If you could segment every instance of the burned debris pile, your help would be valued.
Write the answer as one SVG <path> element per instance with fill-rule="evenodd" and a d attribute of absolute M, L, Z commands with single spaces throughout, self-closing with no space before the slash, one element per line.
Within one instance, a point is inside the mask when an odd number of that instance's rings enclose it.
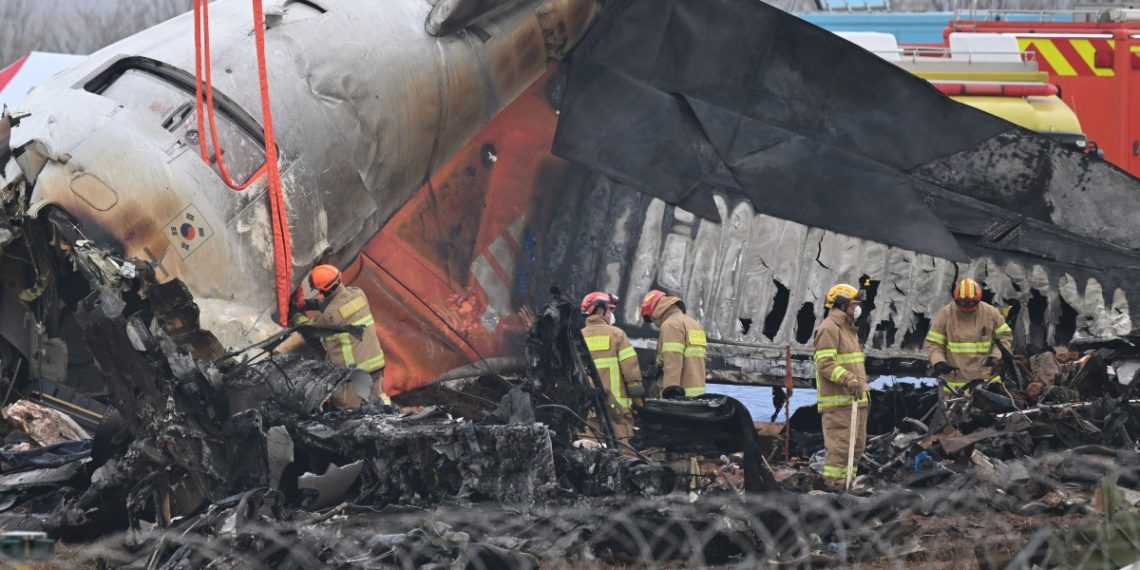
<path fill-rule="evenodd" d="M 811 459 L 820 447 L 819 417 L 810 407 L 791 417 L 790 461 L 785 461 L 781 430 L 759 430 L 744 405 L 726 396 L 648 400 L 638 413 L 639 432 L 628 447 L 618 442 L 604 412 L 599 375 L 585 345 L 576 308 L 557 292 L 535 317 L 521 374 L 504 376 L 483 368 L 471 377 L 450 379 L 397 399 L 405 408 L 374 403 L 355 410 L 332 410 L 325 404 L 338 388 L 366 393 L 370 382 L 353 371 L 327 362 L 272 352 L 291 329 L 245 349 L 227 351 L 198 325 L 197 304 L 178 280 L 158 285 L 146 264 L 109 257 L 73 235 L 75 267 L 95 286 L 78 303 L 78 323 L 88 334 L 113 407 L 91 436 L 64 415 L 22 399 L 3 413 L 16 429 L 0 452 L 0 518 L 6 529 L 47 530 L 57 539 L 84 543 L 82 559 L 124 568 L 267 567 L 532 567 L 568 561 L 584 565 L 861 563 L 887 559 L 954 559 L 950 552 L 936 552 L 916 539 L 933 524 L 975 514 L 1093 520 L 1107 509 L 1128 510 L 1140 500 L 1140 466 L 1133 434 L 1140 434 L 1140 417 L 1131 386 L 1104 362 L 1119 355 L 1059 350 L 1014 361 L 1007 386 L 972 386 L 968 392 L 941 394 L 935 388 L 900 385 L 873 394 L 870 440 L 856 487 L 863 496 L 823 493 Z M 1006 525 L 1009 559 L 1029 540 L 1024 526 Z M 1048 556 L 1067 538 L 1061 532 L 1037 541 L 1035 557 Z"/>
<path fill-rule="evenodd" d="M 872 393 L 868 448 L 861 471 L 876 485 L 899 484 L 909 487 L 945 486 L 949 482 L 993 475 L 995 469 L 1026 471 L 1025 467 L 1007 467 L 1006 462 L 1036 466 L 1027 471 L 1037 473 L 1059 454 L 1078 455 L 1094 448 L 1111 455 L 1135 451 L 1140 433 L 1140 408 L 1131 378 L 1118 379 L 1117 373 L 1106 365 L 1103 351 L 1074 352 L 1060 348 L 1028 358 L 1016 358 L 1018 369 L 1005 384 L 976 383 L 961 392 L 903 383 Z M 809 457 L 819 446 L 819 415 L 812 407 L 800 408 L 791 418 L 791 448 L 794 456 Z M 996 479 L 1007 484 L 1012 482 L 1007 475 Z"/>
<path fill-rule="evenodd" d="M 549 499 L 555 491 L 555 469 L 552 461 L 551 440 L 545 426 L 539 424 L 477 425 L 470 421 L 454 419 L 441 410 L 431 408 L 417 414 L 371 414 L 340 419 L 326 417 L 297 425 L 299 443 L 312 455 L 328 455 L 334 463 L 366 462 L 368 466 L 362 470 L 359 495 L 352 502 L 358 504 L 398 504 L 429 506 L 448 500 L 526 505 Z M 313 506 L 330 506 L 321 501 Z"/>
<path fill-rule="evenodd" d="M 893 495 L 917 499 L 904 519 L 919 524 L 917 533 L 937 537 L 943 525 L 963 524 L 961 517 L 985 517 L 988 531 L 998 532 L 1001 552 L 994 552 L 984 532 L 973 537 L 979 567 L 1026 568 L 1028 564 L 1109 567 L 1131 564 L 1140 554 L 1132 545 L 1138 536 L 1131 518 L 1140 504 L 1140 461 L 1136 439 L 1140 433 L 1140 401 L 1135 394 L 1135 369 L 1113 370 L 1105 361 L 1131 357 L 1131 353 L 1110 354 L 1106 349 L 1077 351 L 1059 347 L 1033 356 L 1007 359 L 1006 384 L 976 384 L 961 392 L 903 383 L 873 393 L 868 445 L 856 484 L 857 492 L 878 496 Z M 807 458 L 820 444 L 818 415 L 813 408 L 801 408 L 792 418 L 791 447 L 795 456 Z M 820 458 L 778 467 L 775 474 L 785 489 L 804 492 L 819 487 Z M 908 560 L 946 560 L 960 544 L 937 553 L 937 547 L 908 555 Z M 1048 531 L 1031 538 L 1032 531 Z"/>
<path fill-rule="evenodd" d="M 1074 352 L 1060 349 L 1018 361 L 1018 368 L 1004 385 L 977 386 L 966 393 L 943 395 L 942 402 L 916 421 L 908 419 L 903 425 L 872 439 L 871 447 L 881 466 L 913 459 L 904 448 L 919 449 L 936 464 L 944 460 L 968 462 L 986 473 L 1009 462 L 1046 462 L 1057 455 L 1087 452 L 1089 447 L 1135 451 L 1140 433 L 1140 408 L 1135 405 L 1133 378 L 1118 379 L 1116 373 L 1107 366 L 1101 351 Z M 1070 482 L 1055 472 L 1052 480 Z M 926 433 L 913 433 L 928 424 Z M 1009 477 L 1000 477 L 1000 481 L 1009 482 Z"/>
<path fill-rule="evenodd" d="M 587 427 L 586 416 L 603 417 L 598 374 L 585 348 L 575 308 L 556 292 L 531 329 L 526 374 L 511 381 L 493 379 L 498 401 L 485 399 L 471 418 L 445 406 L 397 408 L 373 403 L 357 410 L 337 411 L 325 407 L 332 393 L 343 387 L 364 391 L 354 371 L 321 361 L 271 353 L 291 330 L 243 350 L 226 352 L 211 334 L 198 328 L 198 307 L 179 280 L 158 284 L 146 265 L 105 255 L 74 235 L 72 255 L 94 289 L 79 302 L 78 323 L 93 340 L 92 352 L 106 381 L 113 406 L 91 440 L 65 417 L 23 401 L 12 406 L 11 419 L 47 447 L 8 446 L 3 456 L 11 460 L 0 477 L 7 528 L 45 529 L 65 541 L 87 541 L 110 533 L 123 543 L 110 550 L 84 549 L 94 557 L 125 566 L 197 567 L 212 548 L 233 549 L 233 565 L 244 566 L 250 556 L 263 564 L 310 567 L 313 560 L 362 566 L 394 559 L 455 564 L 458 557 L 498 557 L 517 565 L 556 550 L 584 549 L 609 510 L 623 508 L 630 499 L 692 488 L 688 454 L 679 469 L 617 445 L 611 426 Z M 772 486 L 754 436 L 741 428 L 752 420 L 738 403 L 716 399 L 656 403 L 654 412 L 663 425 L 683 425 L 687 418 L 706 417 L 707 452 L 746 451 L 749 477 Z M 577 534 L 530 549 L 510 525 L 488 539 L 489 528 L 476 534 L 437 523 L 391 527 L 391 533 L 376 535 L 375 529 L 398 524 L 409 511 L 424 520 L 443 510 L 471 514 L 509 508 L 533 524 L 562 525 L 557 509 L 594 500 L 603 511 L 582 513 Z M 342 559 L 341 527 L 370 528 L 357 553 Z M 682 445 L 686 454 L 702 450 L 697 441 Z M 590 435 L 595 445 L 582 444 L 582 435 Z M 53 445 L 61 432 L 68 441 Z"/>

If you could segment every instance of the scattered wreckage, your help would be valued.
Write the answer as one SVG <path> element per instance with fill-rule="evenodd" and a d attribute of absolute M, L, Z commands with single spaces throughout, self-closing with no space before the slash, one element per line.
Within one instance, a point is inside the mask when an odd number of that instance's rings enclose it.
<path fill-rule="evenodd" d="M 604 411 L 598 376 L 582 338 L 577 307 L 557 297 L 537 315 L 528 346 L 528 373 L 516 386 L 499 379 L 501 396 L 474 419 L 455 417 L 440 407 L 402 414 L 381 405 L 353 411 L 326 411 L 324 402 L 340 386 L 353 383 L 358 372 L 309 358 L 271 354 L 291 329 L 241 351 L 223 352 L 216 338 L 198 328 L 198 309 L 179 282 L 158 283 L 146 264 L 114 259 L 71 235 L 69 251 L 78 270 L 103 287 L 77 308 L 82 325 L 101 333 L 92 353 L 107 378 L 115 408 L 96 430 L 94 441 L 71 441 L 13 453 L 0 480 L 0 488 L 11 501 L 3 519 L 7 528 L 50 529 L 53 535 L 73 540 L 93 537 L 113 529 L 174 529 L 189 518 L 204 522 L 228 507 L 257 510 L 272 502 L 276 509 L 325 509 L 336 505 L 434 507 L 444 503 L 524 508 L 596 497 L 657 496 L 685 487 L 690 478 L 688 454 L 678 470 L 646 457 L 623 454 L 608 423 L 596 439 L 612 444 L 607 447 L 574 445 L 587 415 Z M 664 450 L 678 454 L 743 452 L 747 488 L 756 492 L 776 489 L 763 460 L 763 448 L 748 411 L 724 397 L 698 401 L 653 401 L 643 413 L 661 429 L 649 432 Z M 84 436 L 81 429 L 58 419 L 63 415 L 46 408 L 25 430 L 30 434 L 63 424 L 75 438 Z M 17 411 L 35 406 L 20 401 L 7 416 L 23 418 Z"/>
<path fill-rule="evenodd" d="M 197 120 L 191 17 L 179 17 L 108 48 L 35 90 L 16 115 L 0 121 L 0 370 L 6 392 L 67 413 L 95 438 L 5 451 L 0 520 L 9 528 L 43 528 L 72 541 L 123 528 L 130 548 L 90 550 L 114 565 L 173 568 L 218 565 L 523 565 L 566 559 L 615 564 L 670 561 L 803 564 L 922 555 L 913 538 L 925 515 L 1002 508 L 1084 511 L 1071 484 L 1122 498 L 1135 482 L 1131 380 L 1140 364 L 1135 348 L 1140 233 L 1132 222 L 1137 181 L 1109 165 L 950 101 L 924 83 L 829 34 L 754 0 L 558 0 L 365 3 L 329 0 L 283 3 L 266 33 L 272 59 L 288 63 L 275 78 L 275 112 L 296 118 L 278 137 L 297 273 L 320 260 L 336 263 L 368 293 L 392 367 L 390 389 L 400 402 L 436 405 L 413 411 L 326 412 L 321 406 L 333 389 L 356 381 L 351 370 L 271 352 L 288 332 L 274 325 L 272 233 L 265 184 L 255 176 L 265 157 L 255 89 L 246 3 L 226 0 L 215 3 L 215 46 L 226 88 L 213 90 L 223 143 L 207 164 L 194 151 L 207 133 Z M 575 443 L 584 418 L 597 406 L 592 366 L 579 350 L 574 307 L 544 298 L 554 283 L 575 291 L 603 288 L 633 299 L 656 283 L 677 291 L 709 330 L 713 378 L 746 383 L 813 377 L 806 347 L 824 286 L 843 280 L 868 284 L 868 369 L 873 373 L 922 371 L 921 339 L 950 282 L 972 273 L 1009 312 L 1021 350 L 1063 343 L 1096 351 L 1060 382 L 1048 356 L 1032 356 L 1027 376 L 1001 393 L 978 390 L 937 405 L 937 392 L 886 392 L 905 406 L 881 405 L 866 469 L 904 489 L 877 487 L 870 498 L 778 492 L 812 487 L 810 409 L 793 417 L 789 444 L 800 461 L 779 465 L 779 443 L 757 433 L 745 408 L 728 397 L 650 401 L 641 413 L 640 455 Z M 623 315 L 643 359 L 652 353 L 651 335 L 627 303 Z M 218 174 L 222 155 L 248 190 L 232 193 Z M 710 481 L 731 493 L 690 502 L 669 494 L 708 490 Z M 352 33 L 352 53 L 328 47 L 326 37 Z M 716 467 L 693 465 L 693 454 L 727 457 Z M 849 216 L 803 204 L 850 204 Z M 1025 556 L 1048 556 L 1060 533 Z M 1048 479 L 1012 489 L 1022 472 Z M 1120 467 L 1116 483 L 1101 480 L 1112 463 Z"/>
<path fill-rule="evenodd" d="M 537 313 L 528 338 L 526 372 L 517 379 L 485 374 L 424 387 L 424 394 L 447 392 L 463 406 L 414 407 L 416 391 L 401 396 L 405 411 L 377 406 L 351 411 L 325 411 L 322 404 L 340 385 L 353 383 L 354 371 L 316 360 L 271 354 L 289 331 L 240 351 L 222 352 L 215 339 L 195 328 L 197 309 L 184 291 L 156 282 L 143 263 L 132 271 L 78 239 L 72 253 L 81 271 L 100 272 L 105 288 L 80 309 L 83 321 L 106 332 L 106 349 L 94 351 L 101 368 L 117 379 L 116 409 L 88 441 L 37 440 L 45 446 L 0 452 L 0 518 L 6 529 L 46 529 L 65 541 L 85 541 L 81 556 L 118 567 L 191 568 L 210 563 L 217 567 L 404 567 L 441 564 L 475 567 L 535 567 L 556 561 L 586 564 L 819 564 L 948 556 L 920 545 L 915 536 L 934 521 L 971 513 L 1005 513 L 1018 517 L 1063 516 L 1093 524 L 1106 503 L 1122 513 L 1140 500 L 1140 463 L 1134 451 L 1140 431 L 1140 397 L 1106 363 L 1108 351 L 1074 353 L 1058 350 L 1009 362 L 1017 368 L 1007 389 L 941 398 L 934 389 L 902 385 L 874 394 L 862 497 L 814 492 L 822 484 L 807 460 L 821 445 L 814 408 L 801 408 L 791 419 L 791 463 L 781 462 L 783 443 L 775 430 L 763 437 L 740 402 L 714 394 L 695 400 L 648 400 L 640 415 L 635 457 L 618 449 L 611 428 L 593 436 L 610 446 L 582 445 L 586 415 L 599 412 L 597 376 L 582 338 L 577 308 L 558 294 Z M 1031 542 L 1033 560 L 1072 558 L 1076 540 L 1059 530 Z M 59 426 L 55 415 L 23 402 L 9 416 L 25 418 L 29 435 L 54 424 L 70 435 L 78 426 Z M 1032 537 L 1010 528 L 1007 562 Z M 997 564 L 1000 554 L 982 548 L 987 564 Z M 693 469 L 693 455 L 712 459 Z"/>
<path fill-rule="evenodd" d="M 265 16 L 274 113 L 291 119 L 276 135 L 292 245 L 293 288 L 315 263 L 334 263 L 369 297 L 390 365 L 385 387 L 393 396 L 476 366 L 517 373 L 530 316 L 554 284 L 574 293 L 602 289 L 632 300 L 658 285 L 677 293 L 708 331 L 713 378 L 736 383 L 782 383 L 785 348 L 793 347 L 795 381 L 811 384 L 810 333 L 826 287 L 836 282 L 867 282 L 868 368 L 875 374 L 922 374 L 921 340 L 952 282 L 968 273 L 988 287 L 986 300 L 1007 309 L 1020 346 L 1114 342 L 1134 336 L 1140 237 L 1130 217 L 1137 181 L 1110 165 L 948 99 L 917 77 L 776 8 L 751 0 L 656 0 L 392 1 L 381 4 L 318 0 L 281 2 Z M 249 2 L 225 0 L 211 4 L 214 84 L 196 71 L 194 14 L 182 15 L 114 44 L 35 89 L 0 126 L 0 245 L 1 308 L 0 372 L 37 383 L 39 392 L 99 415 L 104 391 L 75 310 L 93 289 L 58 251 L 59 226 L 76 228 L 101 251 L 149 263 L 160 285 L 179 280 L 200 308 L 199 323 L 228 348 L 247 346 L 277 331 L 274 239 L 265 181 L 256 176 L 265 159 Z M 647 365 L 654 336 L 628 302 L 617 317 Z M 196 87 L 205 82 L 214 102 L 202 111 Z M 804 204 L 847 203 L 845 216 Z M 238 188 L 233 191 L 220 170 L 219 153 Z M 330 46 L 325 38 L 351 32 L 342 45 Z M 703 22 L 717 22 L 722 34 L 707 35 Z M 788 187 L 811 192 L 787 200 Z"/>

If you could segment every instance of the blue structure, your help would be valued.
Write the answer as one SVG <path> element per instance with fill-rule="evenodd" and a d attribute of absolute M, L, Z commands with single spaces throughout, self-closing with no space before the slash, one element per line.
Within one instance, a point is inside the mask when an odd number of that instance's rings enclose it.
<path fill-rule="evenodd" d="M 953 17 L 952 12 L 904 13 L 872 12 L 857 13 L 816 12 L 797 14 L 802 18 L 818 26 L 833 32 L 845 31 L 872 32 L 893 33 L 899 43 L 942 43 L 944 30 Z"/>
<path fill-rule="evenodd" d="M 922 13 L 892 12 L 823 12 L 801 13 L 797 15 L 811 23 L 833 32 L 846 31 L 871 32 L 893 33 L 900 44 L 941 44 L 943 40 L 943 32 L 955 15 L 951 12 L 926 12 Z M 1072 14 L 1026 14 L 1001 14 L 1002 18 L 1013 21 L 1072 21 Z M 978 19 L 986 18 L 986 12 L 978 11 Z"/>

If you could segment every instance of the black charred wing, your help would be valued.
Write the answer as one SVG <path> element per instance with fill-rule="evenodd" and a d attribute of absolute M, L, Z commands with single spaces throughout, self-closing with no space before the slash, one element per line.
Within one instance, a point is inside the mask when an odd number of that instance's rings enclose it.
<path fill-rule="evenodd" d="M 766 4 L 752 0 L 626 0 L 617 4 L 572 54 L 554 152 L 676 206 L 708 204 L 713 190 L 746 197 L 762 213 L 951 260 L 968 259 L 955 236 L 964 225 L 976 236 L 977 202 L 1049 225 L 1061 217 L 1080 235 L 1132 247 L 1140 231 L 1099 231 L 1094 220 L 1114 198 L 1135 197 L 1136 180 L 1106 163 L 1094 161 L 1001 119 L 954 102 L 921 79 L 831 33 Z M 1059 216 L 1054 211 L 1057 196 L 1073 196 L 1074 209 Z M 970 199 L 968 207 L 947 207 L 946 194 Z"/>

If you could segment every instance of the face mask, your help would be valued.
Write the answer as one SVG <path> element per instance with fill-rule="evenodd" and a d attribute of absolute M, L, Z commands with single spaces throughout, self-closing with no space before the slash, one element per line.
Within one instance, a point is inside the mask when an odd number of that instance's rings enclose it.
<path fill-rule="evenodd" d="M 856 306 L 854 310 L 853 319 L 854 320 L 858 320 L 862 314 L 862 310 L 861 306 Z"/>
<path fill-rule="evenodd" d="M 616 321 L 616 318 L 613 312 L 608 312 L 607 315 L 607 320 L 610 325 L 614 325 Z"/>

